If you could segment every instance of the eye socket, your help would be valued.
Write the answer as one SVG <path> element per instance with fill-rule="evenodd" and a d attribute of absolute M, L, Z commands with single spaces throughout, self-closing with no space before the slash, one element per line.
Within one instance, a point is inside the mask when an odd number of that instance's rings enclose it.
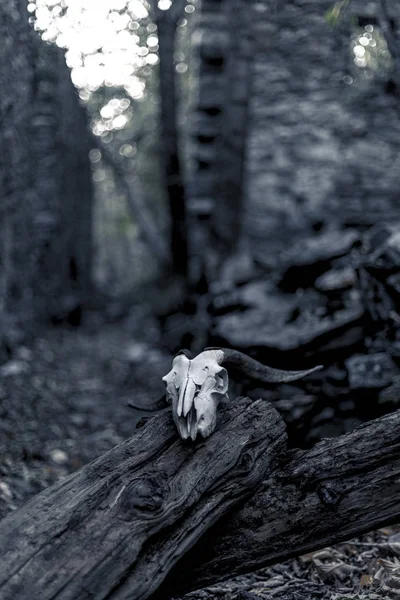
<path fill-rule="evenodd" d="M 228 386 L 228 375 L 226 369 L 222 368 L 215 376 L 216 386 L 218 390 L 226 390 Z"/>

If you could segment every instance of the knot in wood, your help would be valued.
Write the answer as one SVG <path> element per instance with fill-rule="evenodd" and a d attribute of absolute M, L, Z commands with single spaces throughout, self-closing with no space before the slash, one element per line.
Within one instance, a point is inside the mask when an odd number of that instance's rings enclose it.
<path fill-rule="evenodd" d="M 254 452 L 249 449 L 243 452 L 238 462 L 238 466 L 240 470 L 245 472 L 250 472 L 252 469 L 254 465 L 255 461 L 255 456 Z"/>
<path fill-rule="evenodd" d="M 125 488 L 121 495 L 120 502 L 120 509 L 123 514 L 128 515 L 136 510 L 145 511 L 152 513 L 158 510 L 162 507 L 167 491 L 167 486 L 164 477 L 160 474 L 155 475 L 146 475 L 140 478 L 134 480 L 129 484 Z"/>
<path fill-rule="evenodd" d="M 323 504 L 333 509 L 340 501 L 341 495 L 336 486 L 333 482 L 325 482 L 327 483 L 322 483 L 318 486 L 317 491 L 319 497 Z"/>

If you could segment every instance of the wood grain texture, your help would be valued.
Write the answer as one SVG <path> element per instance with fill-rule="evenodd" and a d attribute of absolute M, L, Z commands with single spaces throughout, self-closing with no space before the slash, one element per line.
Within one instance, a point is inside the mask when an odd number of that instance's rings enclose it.
<path fill-rule="evenodd" d="M 206 585 L 352 537 L 368 530 L 400 520 L 400 411 L 371 422 L 344 436 L 324 440 L 309 450 L 287 450 L 285 427 L 279 415 L 267 402 L 239 399 L 223 413 L 219 428 L 207 441 L 187 445 L 177 438 L 170 414 L 160 415 L 151 420 L 130 439 L 76 473 L 39 495 L 0 524 L 0 598 L 5 599 L 59 600 L 102 599 L 166 599 Z"/>
<path fill-rule="evenodd" d="M 170 413 L 153 418 L 131 438 L 84 468 L 39 495 L 0 523 L 1 554 L 0 559 L 0 597 L 4 600 L 49 600 L 55 598 L 62 600 L 117 598 L 146 599 L 159 586 L 169 571 L 209 527 L 242 498 L 256 488 L 266 474 L 275 469 L 278 457 L 286 448 L 286 434 L 283 422 L 274 408 L 264 401 L 253 402 L 241 398 L 223 413 L 218 431 L 204 442 L 188 445 L 178 439 Z"/>
<path fill-rule="evenodd" d="M 351 538 L 369 530 L 400 521 L 400 410 L 360 427 L 350 434 L 323 440 L 310 450 L 304 451 L 296 450 L 288 454 L 286 463 L 266 477 L 254 496 L 241 508 L 223 518 L 205 534 L 197 545 L 180 560 L 153 598 L 167 598 L 241 574 Z"/>

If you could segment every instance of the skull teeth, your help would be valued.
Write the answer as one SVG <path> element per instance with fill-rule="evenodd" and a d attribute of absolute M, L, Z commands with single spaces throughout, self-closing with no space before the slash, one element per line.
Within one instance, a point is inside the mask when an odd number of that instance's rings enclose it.
<path fill-rule="evenodd" d="M 196 439 L 197 432 L 196 421 L 197 421 L 195 408 L 192 406 L 187 416 L 187 423 L 188 431 L 190 436 L 193 441 Z"/>
<path fill-rule="evenodd" d="M 188 378 L 181 387 L 180 390 L 177 412 L 178 416 L 188 417 L 187 416 L 193 405 L 194 398 L 196 391 L 196 386 L 192 379 Z"/>

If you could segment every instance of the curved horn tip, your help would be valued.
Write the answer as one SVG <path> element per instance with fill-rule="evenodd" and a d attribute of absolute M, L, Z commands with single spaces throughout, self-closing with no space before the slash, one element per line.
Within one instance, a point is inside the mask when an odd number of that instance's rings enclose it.
<path fill-rule="evenodd" d="M 325 367 L 322 365 L 318 365 L 313 368 L 299 371 L 281 371 L 282 377 L 281 382 L 289 382 L 298 380 L 308 376 L 315 372 L 319 371 Z"/>
<path fill-rule="evenodd" d="M 288 371 L 270 367 L 260 362 L 246 354 L 237 350 L 226 348 L 214 349 L 221 354 L 218 358 L 219 365 L 225 362 L 234 364 L 247 375 L 252 378 L 257 379 L 266 383 L 283 383 L 298 380 L 324 367 L 320 365 L 310 369 L 298 371 Z"/>
<path fill-rule="evenodd" d="M 165 395 L 158 400 L 142 401 L 140 399 L 136 401 L 134 400 L 128 400 L 126 405 L 133 409 L 142 411 L 147 412 L 155 412 L 167 407 L 168 403 Z"/>

